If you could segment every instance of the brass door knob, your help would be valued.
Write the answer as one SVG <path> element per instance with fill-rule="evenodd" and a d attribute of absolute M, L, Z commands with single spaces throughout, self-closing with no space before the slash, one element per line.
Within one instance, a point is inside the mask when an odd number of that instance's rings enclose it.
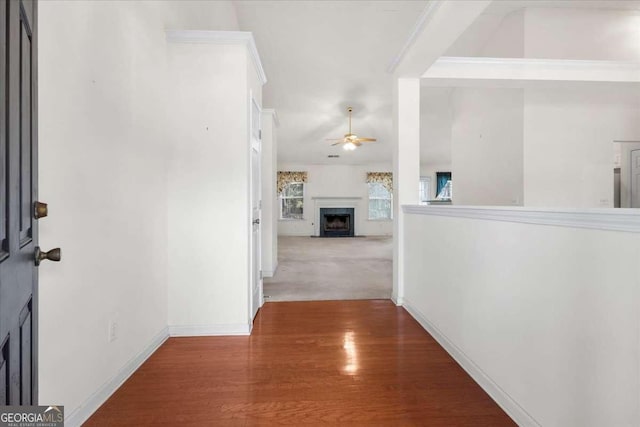
<path fill-rule="evenodd" d="M 36 201 L 34 204 L 34 218 L 37 219 L 43 218 L 47 216 L 48 214 L 48 209 L 47 204 L 42 202 Z"/>
<path fill-rule="evenodd" d="M 35 247 L 35 266 L 39 266 L 41 261 L 46 260 L 57 262 L 61 260 L 61 248 L 55 248 L 48 251 L 47 252 L 41 251 L 40 247 Z"/>

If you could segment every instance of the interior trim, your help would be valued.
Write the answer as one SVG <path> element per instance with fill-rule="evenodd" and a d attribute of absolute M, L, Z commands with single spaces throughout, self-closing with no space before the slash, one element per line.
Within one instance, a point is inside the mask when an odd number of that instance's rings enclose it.
<path fill-rule="evenodd" d="M 442 0 L 430 0 L 418 19 L 411 33 L 403 46 L 399 52 L 391 61 L 387 68 L 387 72 L 393 73 L 423 30 L 431 20 L 442 3 Z"/>
<path fill-rule="evenodd" d="M 245 44 L 251 57 L 259 79 L 263 85 L 268 81 L 265 73 L 256 47 L 254 38 L 252 32 L 238 31 L 215 31 L 193 30 L 166 30 L 166 36 L 167 42 L 172 43 L 220 44 Z"/>
<path fill-rule="evenodd" d="M 595 208 L 591 209 L 547 208 L 504 207 L 468 206 L 440 206 L 418 205 L 403 205 L 402 209 L 405 214 L 420 215 L 429 215 L 466 218 L 482 220 L 500 221 L 577 228 L 582 228 L 609 231 L 618 231 L 640 233 L 640 210 L 634 209 Z"/>
<path fill-rule="evenodd" d="M 441 57 L 422 75 L 422 79 L 484 79 L 581 81 L 588 82 L 621 82 L 636 83 L 640 82 L 640 63 L 624 61 L 584 60 L 551 59 L 519 58 L 464 57 Z"/>
<path fill-rule="evenodd" d="M 202 325 L 170 325 L 168 329 L 169 331 L 169 336 L 174 337 L 197 336 L 226 336 L 249 335 L 251 331 L 251 323 L 246 324 L 224 324 Z"/>
<path fill-rule="evenodd" d="M 65 426 L 70 427 L 81 426 L 142 364 L 169 338 L 168 328 L 164 327 L 140 353 L 124 365 L 112 379 L 102 385 L 79 406 L 69 413 L 65 418 Z"/>
<path fill-rule="evenodd" d="M 444 334 L 419 311 L 417 310 L 405 299 L 401 305 L 450 355 L 473 379 L 519 426 L 528 427 L 540 427 L 539 423 L 523 408 L 504 390 L 494 381 L 459 348 Z"/>
<path fill-rule="evenodd" d="M 262 111 L 262 113 L 269 114 L 272 116 L 275 126 L 279 128 L 280 124 L 279 118 L 275 109 L 271 108 L 263 108 Z"/>

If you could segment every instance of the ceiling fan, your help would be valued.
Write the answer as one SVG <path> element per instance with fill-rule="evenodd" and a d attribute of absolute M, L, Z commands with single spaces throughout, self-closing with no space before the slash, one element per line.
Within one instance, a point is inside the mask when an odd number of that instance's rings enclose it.
<path fill-rule="evenodd" d="M 345 134 L 343 138 L 332 139 L 328 139 L 328 141 L 337 141 L 330 145 L 335 146 L 340 144 L 344 144 L 343 149 L 351 151 L 362 145 L 363 142 L 374 142 L 377 140 L 374 138 L 360 137 L 352 133 L 352 128 L 351 124 L 353 107 L 348 107 L 347 110 L 349 114 L 349 130 L 347 134 Z"/>

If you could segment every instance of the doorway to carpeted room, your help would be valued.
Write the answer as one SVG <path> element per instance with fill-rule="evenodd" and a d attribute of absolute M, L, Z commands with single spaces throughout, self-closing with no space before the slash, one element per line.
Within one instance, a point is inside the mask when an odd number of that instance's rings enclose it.
<path fill-rule="evenodd" d="M 278 242 L 278 252 L 279 264 L 275 276 L 264 280 L 265 302 L 274 301 L 343 300 L 358 299 L 390 299 L 392 289 L 392 236 L 324 238 L 281 236 Z"/>

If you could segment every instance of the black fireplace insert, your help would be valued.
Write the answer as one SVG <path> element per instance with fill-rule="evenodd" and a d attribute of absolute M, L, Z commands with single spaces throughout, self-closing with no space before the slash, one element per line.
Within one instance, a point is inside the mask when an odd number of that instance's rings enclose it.
<path fill-rule="evenodd" d="M 354 208 L 320 208 L 320 237 L 354 237 Z"/>

